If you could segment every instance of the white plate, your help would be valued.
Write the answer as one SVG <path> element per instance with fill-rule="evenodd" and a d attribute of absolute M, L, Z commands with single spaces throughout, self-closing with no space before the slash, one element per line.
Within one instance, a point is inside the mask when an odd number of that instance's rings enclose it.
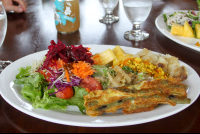
<path fill-rule="evenodd" d="M 183 82 L 189 86 L 188 98 L 192 100 L 191 104 L 180 104 L 174 107 L 169 105 L 160 105 L 152 111 L 148 112 L 134 114 L 124 115 L 121 110 L 116 113 L 112 114 L 106 114 L 96 117 L 91 117 L 80 113 L 77 107 L 68 107 L 65 112 L 57 110 L 49 110 L 49 111 L 41 109 L 33 109 L 31 105 L 28 101 L 24 99 L 20 93 L 21 87 L 13 84 L 13 80 L 14 80 L 19 68 L 29 66 L 31 65 L 32 59 L 39 60 L 45 55 L 47 51 L 44 51 L 29 55 L 20 59 L 16 61 L 10 65 L 4 70 L 0 76 L 0 91 L 2 96 L 10 105 L 24 113 L 37 118 L 51 122 L 60 124 L 77 126 L 96 127 L 107 127 L 122 126 L 139 124 L 153 121 L 167 117 L 177 113 L 183 110 L 188 107 L 198 98 L 200 91 L 200 80 L 198 74 L 189 66 L 181 61 L 181 65 L 185 65 L 188 71 L 189 75 L 188 81 Z M 93 54 L 104 51 L 109 48 L 112 49 L 116 46 L 106 45 L 83 45 L 86 47 L 90 47 Z M 134 54 L 140 51 L 141 49 L 132 48 L 128 47 L 122 47 L 125 51 L 125 52 Z"/>
<path fill-rule="evenodd" d="M 170 29 L 167 27 L 165 21 L 164 23 L 164 19 L 163 14 L 165 14 L 169 15 L 175 13 L 173 12 L 167 12 L 169 13 L 164 13 L 160 15 L 157 17 L 155 22 L 156 26 L 160 32 L 170 39 L 186 47 L 188 47 L 195 50 L 200 52 L 200 47 L 195 45 L 198 41 L 200 44 L 200 39 L 192 38 L 177 36 L 174 35 L 170 33 Z M 188 10 L 179 10 L 183 12 L 188 12 Z"/>

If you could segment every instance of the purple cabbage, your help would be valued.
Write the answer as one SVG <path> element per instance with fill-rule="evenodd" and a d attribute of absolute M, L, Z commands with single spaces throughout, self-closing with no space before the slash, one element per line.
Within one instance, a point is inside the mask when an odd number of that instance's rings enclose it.
<path fill-rule="evenodd" d="M 192 25 L 192 21 L 190 19 L 189 22 L 188 22 L 191 27 Z"/>
<path fill-rule="evenodd" d="M 55 86 L 58 90 L 58 91 L 52 94 L 49 95 L 51 95 L 55 94 L 60 91 L 64 90 L 66 87 L 73 86 L 79 86 L 79 85 L 81 81 L 82 80 L 78 77 L 70 77 L 71 82 L 70 80 L 70 82 L 65 81 L 64 82 L 62 78 L 62 80 L 58 80 L 55 84 L 52 83 L 56 80 L 54 77 L 54 81 L 52 78 L 51 81 L 53 81 L 49 84 L 48 89 L 51 89 L 53 86 L 54 84 Z"/>

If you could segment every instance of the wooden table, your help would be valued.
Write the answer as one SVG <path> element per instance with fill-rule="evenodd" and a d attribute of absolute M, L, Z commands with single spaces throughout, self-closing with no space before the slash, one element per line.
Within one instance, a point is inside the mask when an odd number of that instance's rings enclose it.
<path fill-rule="evenodd" d="M 150 38 L 142 42 L 128 41 L 123 37 L 124 33 L 132 28 L 132 25 L 127 18 L 123 9 L 121 0 L 119 4 L 114 11 L 114 14 L 120 17 L 120 21 L 112 25 L 106 25 L 99 22 L 99 18 L 104 15 L 104 11 L 98 1 L 99 0 L 80 0 L 80 8 L 81 24 L 79 32 L 69 35 L 58 34 L 55 27 L 54 21 L 53 4 L 51 0 L 27 0 L 28 10 L 26 13 L 18 14 L 12 13 L 8 13 L 8 28 L 6 37 L 4 43 L 0 49 L 0 55 L 1 59 L 8 59 L 13 61 L 33 53 L 47 49 L 51 40 L 60 40 L 67 45 L 84 44 L 104 44 L 126 46 L 136 48 L 147 48 L 150 50 L 165 54 L 169 54 L 177 57 L 182 61 L 190 65 L 200 76 L 200 52 L 188 48 L 176 43 L 169 39 L 159 32 L 155 25 L 155 20 L 157 16 L 163 13 L 178 10 L 198 10 L 198 6 L 195 0 L 166 0 L 154 1 L 152 10 L 147 20 L 142 25 L 142 29 L 150 33 Z M 172 116 L 148 123 L 137 125 L 121 127 L 105 128 L 93 128 L 69 126 L 52 123 L 35 118 L 25 114 L 17 110 L 11 106 L 0 96 L 0 133 L 6 132 L 38 132 L 43 133 L 47 132 L 80 133 L 88 133 L 107 132 L 111 133 L 124 132 L 130 132 L 134 133 L 141 132 L 151 132 L 155 133 L 166 132 L 175 132 L 179 133 L 192 132 L 200 132 L 199 125 L 200 127 L 200 97 L 196 102 L 186 109 Z"/>

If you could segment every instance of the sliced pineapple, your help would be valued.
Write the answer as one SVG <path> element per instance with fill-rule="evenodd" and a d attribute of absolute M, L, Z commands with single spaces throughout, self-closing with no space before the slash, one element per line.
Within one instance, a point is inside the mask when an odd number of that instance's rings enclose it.
<path fill-rule="evenodd" d="M 125 55 L 120 57 L 113 61 L 113 66 L 121 64 L 120 63 L 120 62 L 128 58 L 133 58 L 135 57 L 131 54 L 126 53 Z"/>
<path fill-rule="evenodd" d="M 192 28 L 187 21 L 185 21 L 184 26 L 184 31 L 183 35 L 184 37 L 195 38 L 194 32 Z"/>
<path fill-rule="evenodd" d="M 113 60 L 113 66 L 115 66 L 120 64 L 120 61 L 116 58 L 117 59 Z"/>
<path fill-rule="evenodd" d="M 196 38 L 200 39 L 200 24 L 196 24 L 195 27 L 196 34 Z"/>
<path fill-rule="evenodd" d="M 111 62 L 116 59 L 116 57 L 112 51 L 111 49 L 108 49 L 96 55 L 92 58 L 94 60 L 95 64 L 101 65 L 105 65 L 110 63 Z"/>
<path fill-rule="evenodd" d="M 171 34 L 179 36 L 183 36 L 184 28 L 183 26 L 179 24 L 173 23 L 172 26 L 171 30 Z"/>
<path fill-rule="evenodd" d="M 124 56 L 126 54 L 122 48 L 118 45 L 112 50 L 115 55 L 117 58 L 120 57 Z"/>

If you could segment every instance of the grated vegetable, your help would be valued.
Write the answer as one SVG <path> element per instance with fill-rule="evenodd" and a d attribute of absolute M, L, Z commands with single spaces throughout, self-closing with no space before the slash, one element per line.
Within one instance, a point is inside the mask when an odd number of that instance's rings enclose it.
<path fill-rule="evenodd" d="M 92 74 L 96 71 L 94 70 L 92 70 L 92 65 L 88 63 L 87 63 L 84 61 L 78 61 L 78 63 L 74 63 L 73 66 L 72 73 L 81 78 L 82 79 L 87 78 L 89 76 L 94 75 Z"/>

